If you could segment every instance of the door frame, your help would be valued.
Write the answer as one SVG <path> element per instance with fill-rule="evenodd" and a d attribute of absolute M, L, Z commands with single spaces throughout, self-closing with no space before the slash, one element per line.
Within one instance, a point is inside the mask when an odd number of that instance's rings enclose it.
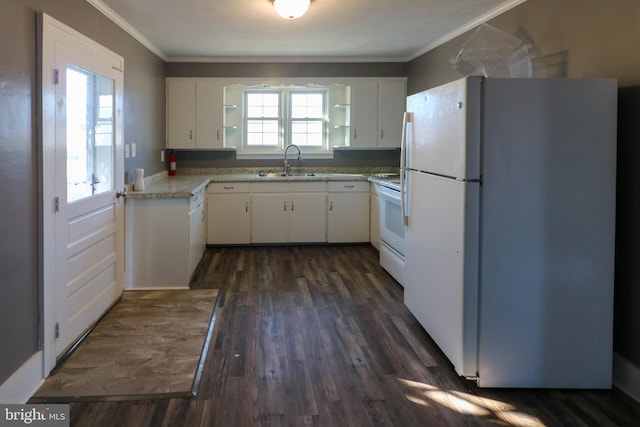
<path fill-rule="evenodd" d="M 39 285 L 40 291 L 39 310 L 41 314 L 40 329 L 40 345 L 42 353 L 42 378 L 46 378 L 57 362 L 56 345 L 56 300 L 57 294 L 55 258 L 56 244 L 56 201 L 55 174 L 59 172 L 56 163 L 56 156 L 61 154 L 56 152 L 56 85 L 55 81 L 56 63 L 56 42 L 61 41 L 93 50 L 99 55 L 109 57 L 113 64 L 112 68 L 120 72 L 119 77 L 115 78 L 116 90 L 115 144 L 114 183 L 116 189 L 124 187 L 123 126 L 122 111 L 123 107 L 124 61 L 122 57 L 66 25 L 43 13 L 37 15 L 39 32 L 38 41 L 39 77 L 40 81 L 38 103 L 40 138 L 40 149 L 38 155 L 40 192 L 39 254 Z M 117 274 L 124 290 L 124 206 L 123 199 L 119 199 L 122 211 L 118 233 L 122 233 L 119 240 L 118 255 L 123 270 Z"/>

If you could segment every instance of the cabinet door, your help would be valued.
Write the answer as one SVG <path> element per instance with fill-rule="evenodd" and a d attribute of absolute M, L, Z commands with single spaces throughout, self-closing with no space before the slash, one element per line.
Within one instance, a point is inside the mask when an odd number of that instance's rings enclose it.
<path fill-rule="evenodd" d="M 370 80 L 356 80 L 352 86 L 351 103 L 351 125 L 350 129 L 351 133 L 349 146 L 359 148 L 376 147 L 377 143 L 377 131 L 378 127 L 377 123 L 378 115 L 378 83 L 376 79 Z"/>
<path fill-rule="evenodd" d="M 167 79 L 167 139 L 166 144 L 167 148 L 195 148 L 195 80 L 189 79 Z"/>
<path fill-rule="evenodd" d="M 385 81 L 383 80 L 379 82 L 378 91 L 378 147 L 400 147 L 401 142 L 403 115 L 406 108 L 406 85 L 404 81 Z"/>
<path fill-rule="evenodd" d="M 211 79 L 196 81 L 195 112 L 195 129 L 197 137 L 195 141 L 195 148 L 208 149 L 223 148 L 223 86 L 221 82 Z"/>
<path fill-rule="evenodd" d="M 289 229 L 290 233 L 289 238 L 290 242 L 326 242 L 326 193 L 290 193 L 290 216 Z"/>
<path fill-rule="evenodd" d="M 188 268 L 189 275 L 191 275 L 199 263 L 206 248 L 205 238 L 206 226 L 204 203 L 200 203 L 196 208 L 189 212 L 189 245 Z"/>
<path fill-rule="evenodd" d="M 247 244 L 251 242 L 251 228 L 250 197 L 249 193 L 240 193 L 236 194 L 208 194 L 207 219 L 207 243 L 212 244 Z"/>
<path fill-rule="evenodd" d="M 254 193 L 252 196 L 252 243 L 284 243 L 288 241 L 288 219 L 290 206 L 287 193 Z"/>
<path fill-rule="evenodd" d="M 328 204 L 328 214 L 327 221 L 328 227 L 327 234 L 329 243 L 344 243 L 369 242 L 369 192 L 346 192 L 344 193 L 329 193 Z"/>

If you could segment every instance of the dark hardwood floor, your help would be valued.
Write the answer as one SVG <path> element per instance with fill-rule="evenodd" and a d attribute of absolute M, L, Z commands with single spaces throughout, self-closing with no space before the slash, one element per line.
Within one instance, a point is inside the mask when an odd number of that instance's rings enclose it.
<path fill-rule="evenodd" d="M 71 403 L 72 426 L 364 426 L 638 426 L 640 422 L 640 404 L 618 391 L 478 389 L 474 383 L 460 378 L 403 304 L 401 287 L 379 267 L 377 251 L 369 246 L 284 246 L 272 247 L 209 248 L 193 277 L 192 288 L 217 288 L 221 290 L 215 326 L 197 397 L 189 399 L 161 399 L 148 401 Z"/>

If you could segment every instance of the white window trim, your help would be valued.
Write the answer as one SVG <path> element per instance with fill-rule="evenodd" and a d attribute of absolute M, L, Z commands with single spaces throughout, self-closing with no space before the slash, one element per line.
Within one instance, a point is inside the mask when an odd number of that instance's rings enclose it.
<path fill-rule="evenodd" d="M 319 89 L 326 90 L 325 107 L 325 111 L 327 118 L 324 124 L 325 129 L 324 131 L 327 135 L 331 126 L 331 105 L 334 101 L 329 94 L 330 90 L 330 86 L 335 85 L 347 87 L 353 87 L 353 79 L 349 78 L 310 78 L 302 78 L 264 79 L 243 78 L 235 79 L 232 81 L 227 80 L 224 86 L 246 86 L 248 90 L 252 87 L 256 88 L 275 89 Z M 281 159 L 283 154 L 284 147 L 271 150 L 251 150 L 245 146 L 244 133 L 243 129 L 242 144 L 235 148 L 237 159 Z M 328 136 L 327 146 L 321 151 L 312 147 L 301 147 L 304 159 L 333 159 L 335 148 Z M 281 123 L 281 129 L 290 125 L 286 122 Z M 284 145 L 289 144 L 285 139 Z"/>

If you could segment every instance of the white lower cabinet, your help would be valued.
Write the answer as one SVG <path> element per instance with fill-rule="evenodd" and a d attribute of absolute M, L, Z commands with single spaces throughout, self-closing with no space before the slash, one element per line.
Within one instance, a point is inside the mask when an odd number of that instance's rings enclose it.
<path fill-rule="evenodd" d="M 252 187 L 252 243 L 295 243 L 326 242 L 326 182 L 299 182 L 297 183 L 254 183 Z"/>
<path fill-rule="evenodd" d="M 368 181 L 300 181 L 272 182 L 252 182 L 210 183 L 207 192 L 207 244 L 242 244 L 315 243 L 358 243 L 370 241 L 370 187 Z"/>
<path fill-rule="evenodd" d="M 247 244 L 251 242 L 251 184 L 246 182 L 237 183 L 213 183 L 208 186 L 207 193 L 207 207 L 208 211 L 207 218 L 207 244 Z"/>
<path fill-rule="evenodd" d="M 128 288 L 187 288 L 194 270 L 201 259 L 206 247 L 205 242 L 206 218 L 204 200 L 204 191 L 199 191 L 190 198 L 127 198 L 126 203 L 127 238 L 126 245 L 126 275 Z"/>
<path fill-rule="evenodd" d="M 301 183 L 291 183 L 289 196 L 290 206 L 289 241 L 298 243 L 321 242 L 326 242 L 326 221 L 327 185 L 325 182 Z"/>
<path fill-rule="evenodd" d="M 254 192 L 252 195 L 252 206 L 253 210 L 252 227 L 252 243 L 284 243 L 288 242 L 288 215 L 287 198 L 288 194 L 279 192 L 275 193 L 270 193 Z"/>
<path fill-rule="evenodd" d="M 345 243 L 370 242 L 370 189 L 368 181 L 337 181 L 328 183 L 327 240 L 330 243 Z"/>

